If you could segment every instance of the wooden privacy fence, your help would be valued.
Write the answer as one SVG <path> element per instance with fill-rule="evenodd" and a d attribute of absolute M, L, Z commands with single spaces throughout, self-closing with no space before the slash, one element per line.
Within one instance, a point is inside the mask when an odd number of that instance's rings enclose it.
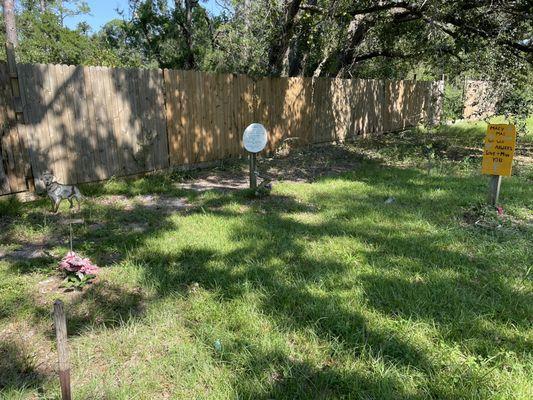
<path fill-rule="evenodd" d="M 332 79 L 328 78 L 252 78 L 242 75 L 217 75 L 196 71 L 134 69 L 53 65 L 18 64 L 17 68 L 24 123 L 13 123 L 9 114 L 14 100 L 10 88 L 6 66 L 0 63 L 0 117 L 2 140 L 2 154 L 0 173 L 0 195 L 26 190 L 28 178 L 34 177 L 36 188 L 42 188 L 41 176 L 49 169 L 63 182 L 78 183 L 94 181 L 166 168 L 172 166 L 189 165 L 244 155 L 240 138 L 246 126 L 253 122 L 263 122 L 269 133 L 268 151 L 273 151 L 285 138 L 292 138 L 300 145 L 348 139 L 355 136 L 400 130 L 423 121 L 436 122 L 440 116 L 442 82 Z M 24 159 L 32 168 L 24 167 Z"/>

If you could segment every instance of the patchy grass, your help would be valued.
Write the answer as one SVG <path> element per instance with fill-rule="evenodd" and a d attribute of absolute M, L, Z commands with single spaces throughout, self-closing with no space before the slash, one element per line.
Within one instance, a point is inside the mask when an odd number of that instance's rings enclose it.
<path fill-rule="evenodd" d="M 525 151 L 520 172 L 502 183 L 503 216 L 483 206 L 488 179 L 479 175 L 482 129 L 460 124 L 431 133 L 418 131 L 297 152 L 298 169 L 327 154 L 333 154 L 331 166 L 354 159 L 351 169 L 329 176 L 321 171 L 311 183 L 309 171 L 303 171 L 307 183 L 287 180 L 275 184 L 271 197 L 251 199 L 245 191 L 206 191 L 201 193 L 182 189 L 177 183 L 202 175 L 159 174 L 136 180 L 118 180 L 81 188 L 90 197 L 78 216 L 85 222 L 73 225 L 75 249 L 104 267 L 98 282 L 82 292 L 69 294 L 46 289 L 58 260 L 68 248 L 68 213 L 65 204 L 61 216 L 49 216 L 46 202 L 2 205 L 2 248 L 5 255 L 33 244 L 47 250 L 41 258 L 0 260 L 0 398 L 58 398 L 51 313 L 52 299 L 62 297 L 67 305 L 74 398 L 82 399 L 231 398 L 254 399 L 336 398 L 387 399 L 458 398 L 531 399 L 533 370 L 532 217 L 531 152 Z M 155 195 L 186 201 L 184 209 L 150 206 L 142 196 Z M 263 160 L 265 168 L 274 168 L 284 160 Z M 243 173 L 237 166 L 230 173 Z"/>

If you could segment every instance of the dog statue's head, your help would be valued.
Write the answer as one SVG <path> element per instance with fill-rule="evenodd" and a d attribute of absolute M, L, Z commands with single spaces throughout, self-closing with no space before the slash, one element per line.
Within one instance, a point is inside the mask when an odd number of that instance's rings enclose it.
<path fill-rule="evenodd" d="M 52 172 L 50 171 L 45 171 L 42 175 L 42 180 L 45 185 L 46 186 L 47 186 L 56 181 L 56 179 Z"/>

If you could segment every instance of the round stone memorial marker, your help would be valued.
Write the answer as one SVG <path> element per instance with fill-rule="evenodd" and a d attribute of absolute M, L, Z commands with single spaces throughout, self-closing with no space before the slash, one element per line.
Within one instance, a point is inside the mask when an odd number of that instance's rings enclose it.
<path fill-rule="evenodd" d="M 249 152 L 253 153 L 257 153 L 263 150 L 267 143 L 267 132 L 265 128 L 262 124 L 257 123 L 253 123 L 245 129 L 243 136 L 243 144 L 245 149 Z"/>

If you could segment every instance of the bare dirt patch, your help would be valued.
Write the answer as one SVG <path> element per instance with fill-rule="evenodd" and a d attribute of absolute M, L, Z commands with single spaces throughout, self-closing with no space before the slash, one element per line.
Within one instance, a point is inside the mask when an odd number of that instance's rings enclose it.
<path fill-rule="evenodd" d="M 339 144 L 327 144 L 281 153 L 273 157 L 267 157 L 258 159 L 259 184 L 264 176 L 275 181 L 308 182 L 313 182 L 322 177 L 338 175 L 356 169 L 360 162 L 360 156 L 347 146 Z M 198 171 L 194 176 L 176 184 L 178 188 L 203 192 L 208 190 L 233 191 L 249 188 L 248 167 L 246 162 L 242 162 L 233 166 L 230 170 L 222 169 L 217 169 Z"/>
<path fill-rule="evenodd" d="M 13 249 L 6 248 L 2 249 L 0 247 L 0 260 L 4 259 L 13 260 L 31 260 L 51 257 L 51 256 L 47 249 L 47 244 L 43 243 L 25 243 L 20 245 L 21 247 Z"/>
<path fill-rule="evenodd" d="M 306 149 L 292 151 L 288 156 L 278 156 L 264 160 L 264 165 L 260 162 L 260 168 L 265 168 L 267 174 L 276 180 L 280 180 L 298 182 L 313 182 L 323 177 L 334 176 L 357 169 L 361 161 L 361 157 L 349 147 L 341 144 L 328 144 L 326 145 L 321 145 Z"/>
<path fill-rule="evenodd" d="M 10 241 L 8 246 L 0 246 L 0 260 L 5 260 L 14 262 L 47 259 L 55 258 L 55 255 L 50 252 L 52 248 L 60 243 L 57 237 L 52 237 L 45 239 L 37 239 L 33 241 L 27 240 L 20 240 Z"/>
<path fill-rule="evenodd" d="M 38 291 L 40 295 L 47 295 L 47 294 L 60 292 L 62 291 L 61 286 L 63 280 L 57 275 L 50 277 L 42 281 L 38 282 Z"/>
<path fill-rule="evenodd" d="M 185 198 L 180 198 L 164 196 L 154 195 L 144 195 L 142 196 L 137 196 L 134 198 L 136 203 L 146 208 L 150 209 L 159 210 L 169 213 L 182 211 L 186 209 L 191 206 Z"/>
<path fill-rule="evenodd" d="M 216 190 L 229 191 L 245 189 L 248 187 L 249 183 L 247 173 L 243 170 L 230 173 L 226 171 L 209 172 L 204 175 L 203 174 L 191 181 L 176 184 L 178 187 L 182 189 L 192 190 L 202 192 L 209 190 Z"/>
<path fill-rule="evenodd" d="M 141 195 L 130 197 L 123 195 L 106 195 L 92 200 L 97 204 L 116 207 L 128 211 L 134 210 L 135 208 L 142 207 L 152 210 L 159 210 L 165 213 L 169 214 L 186 210 L 187 208 L 191 207 L 186 198 L 157 195 Z"/>

